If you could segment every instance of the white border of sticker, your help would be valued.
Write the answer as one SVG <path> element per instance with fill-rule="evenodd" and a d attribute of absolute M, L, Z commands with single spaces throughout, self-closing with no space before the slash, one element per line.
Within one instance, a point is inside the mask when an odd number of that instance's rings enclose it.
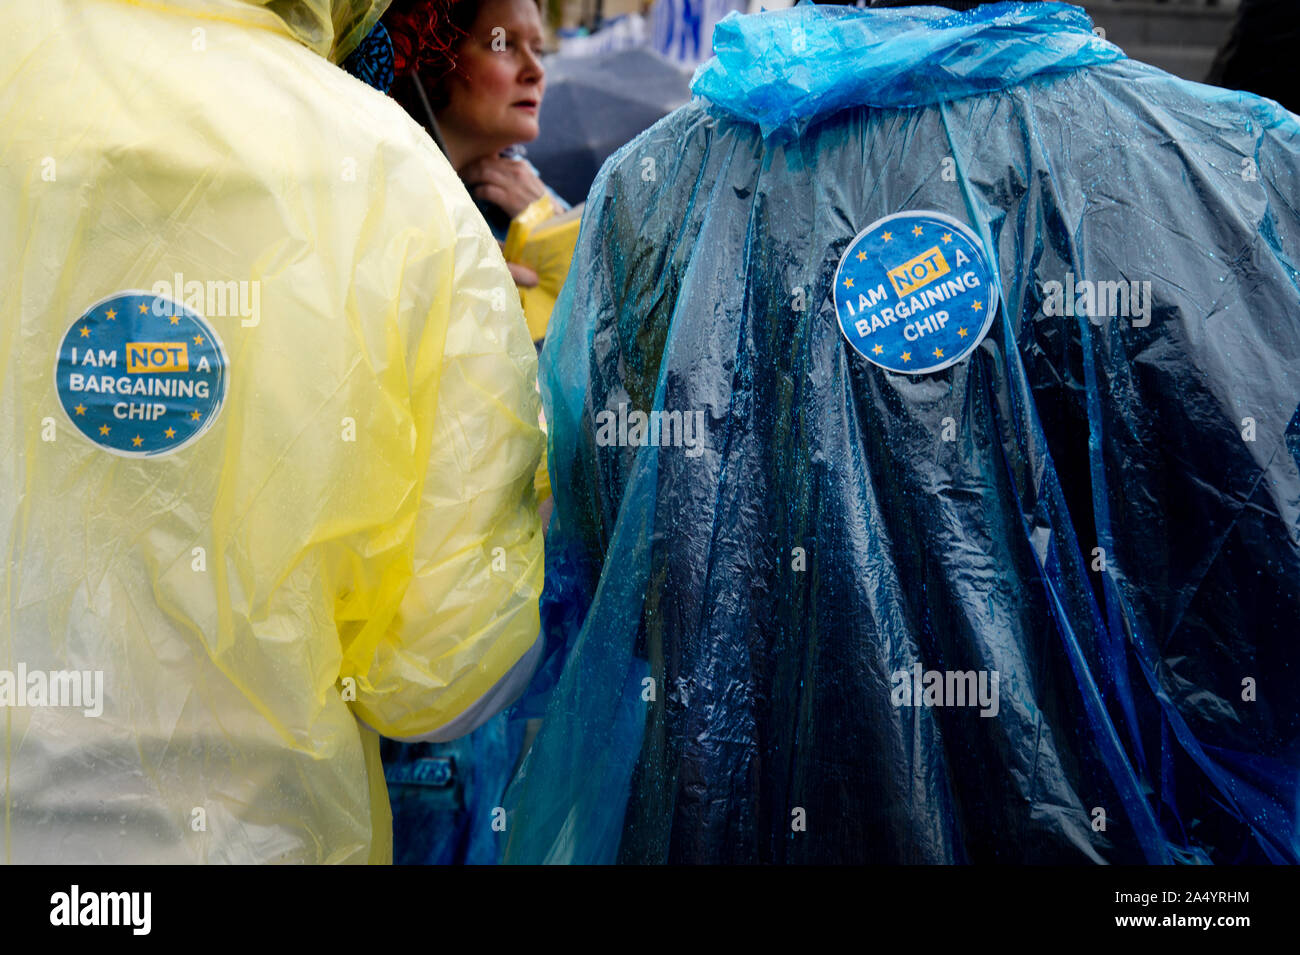
<path fill-rule="evenodd" d="M 56 350 L 53 370 L 55 401 L 65 420 L 76 435 L 97 449 L 128 459 L 146 459 L 164 457 L 184 450 L 208 432 L 223 410 L 226 398 L 229 393 L 231 364 L 222 339 L 205 316 L 181 302 L 167 296 L 162 296 L 150 290 L 124 289 L 109 294 L 82 309 L 74 320 L 61 334 Z M 222 360 L 224 388 L 216 406 L 201 427 L 182 443 L 164 450 L 150 451 L 129 451 L 100 444 L 82 431 L 70 417 L 64 405 L 59 388 L 58 376 L 61 353 L 68 333 L 87 313 L 112 300 L 125 295 L 136 295 L 152 299 L 166 299 L 177 305 L 190 317 L 194 318 L 207 330 Z"/>
<path fill-rule="evenodd" d="M 950 215 L 936 211 L 920 210 L 909 210 L 880 217 L 857 233 L 846 247 L 836 268 L 831 293 L 832 309 L 835 321 L 843 339 L 853 351 L 887 374 L 917 376 L 942 370 L 969 359 L 990 330 L 1000 302 L 994 271 L 982 241 L 968 225 Z M 928 218 L 942 221 L 949 224 L 961 232 L 980 255 L 980 260 L 988 276 L 988 285 L 990 289 L 990 301 L 984 323 L 966 350 L 952 359 L 924 368 L 897 370 L 878 364 L 873 357 L 860 351 L 845 331 L 835 299 L 835 290 L 839 285 L 841 270 L 855 244 L 865 235 L 886 222 L 906 218 Z"/>

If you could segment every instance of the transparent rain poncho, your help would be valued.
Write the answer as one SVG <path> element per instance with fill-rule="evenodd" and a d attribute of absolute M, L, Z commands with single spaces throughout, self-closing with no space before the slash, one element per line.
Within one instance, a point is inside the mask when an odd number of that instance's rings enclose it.
<path fill-rule="evenodd" d="M 394 102 L 334 67 L 386 6 L 358 0 L 170 0 L 147 5 L 103 0 L 76 4 L 14 3 L 0 39 L 0 406 L 0 534 L 5 550 L 0 579 L 0 860 L 18 862 L 367 862 L 390 858 L 391 827 L 376 734 L 414 737 L 444 727 L 485 695 L 537 639 L 543 553 L 532 478 L 541 453 L 534 351 L 504 259 L 463 186 L 436 146 Z M 77 708 L 5 693 L 15 675 L 99 673 L 96 705 Z"/>
<path fill-rule="evenodd" d="M 1296 862 L 1300 734 L 1300 289 L 1300 124 L 1272 101 L 1183 81 L 1135 61 L 1097 36 L 1083 11 L 1061 4 L 1002 4 L 963 14 L 933 8 L 871 11 L 809 5 L 721 22 L 689 103 L 610 157 L 592 188 L 572 270 L 555 311 L 540 367 L 556 508 L 549 536 L 543 628 L 566 652 L 541 733 L 510 795 L 509 862 Z M 993 264 L 1001 305 L 986 338 L 962 361 L 927 375 L 888 372 L 851 348 L 838 322 L 832 284 L 853 238 L 881 218 L 912 210 L 963 222 Z M 896 674 L 998 672 L 997 711 L 898 703 Z M 648 412 L 702 413 L 702 441 L 655 445 L 621 421 Z M 1100 282 L 1139 283 L 1129 313 L 1099 315 L 1082 291 Z"/>

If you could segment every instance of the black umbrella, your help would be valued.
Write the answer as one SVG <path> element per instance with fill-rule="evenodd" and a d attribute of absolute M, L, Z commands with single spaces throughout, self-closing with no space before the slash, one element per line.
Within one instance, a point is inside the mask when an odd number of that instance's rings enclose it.
<path fill-rule="evenodd" d="M 539 118 L 540 138 L 527 146 L 527 155 L 548 185 L 572 204 L 583 201 L 603 161 L 626 142 L 690 99 L 690 74 L 673 62 L 648 49 L 635 47 L 590 57 L 554 58 L 547 61 L 547 84 Z"/>

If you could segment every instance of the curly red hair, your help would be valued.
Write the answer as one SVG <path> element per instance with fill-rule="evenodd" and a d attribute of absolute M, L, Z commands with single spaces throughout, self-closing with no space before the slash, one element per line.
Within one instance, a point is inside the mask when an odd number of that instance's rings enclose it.
<path fill-rule="evenodd" d="M 394 52 L 394 72 L 399 75 L 418 71 L 432 79 L 441 78 L 454 68 L 456 50 L 465 38 L 476 14 L 478 4 L 473 0 L 394 0 L 383 20 L 390 35 Z"/>

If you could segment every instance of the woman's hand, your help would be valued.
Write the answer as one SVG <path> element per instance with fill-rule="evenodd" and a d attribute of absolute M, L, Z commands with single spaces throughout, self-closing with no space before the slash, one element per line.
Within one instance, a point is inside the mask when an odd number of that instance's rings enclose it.
<path fill-rule="evenodd" d="M 473 197 L 495 203 L 512 218 L 516 216 L 536 200 L 547 194 L 546 187 L 525 161 L 492 156 L 473 160 L 459 171 L 459 175 Z"/>
<path fill-rule="evenodd" d="M 536 287 L 539 283 L 539 278 L 536 272 L 526 265 L 507 261 L 507 265 L 517 286 L 524 287 Z M 504 253 L 504 244 L 498 240 L 498 244 Z"/>
<path fill-rule="evenodd" d="M 539 283 L 539 279 L 535 271 L 524 265 L 517 263 L 507 262 L 507 265 L 517 286 L 526 287 L 536 287 Z"/>

